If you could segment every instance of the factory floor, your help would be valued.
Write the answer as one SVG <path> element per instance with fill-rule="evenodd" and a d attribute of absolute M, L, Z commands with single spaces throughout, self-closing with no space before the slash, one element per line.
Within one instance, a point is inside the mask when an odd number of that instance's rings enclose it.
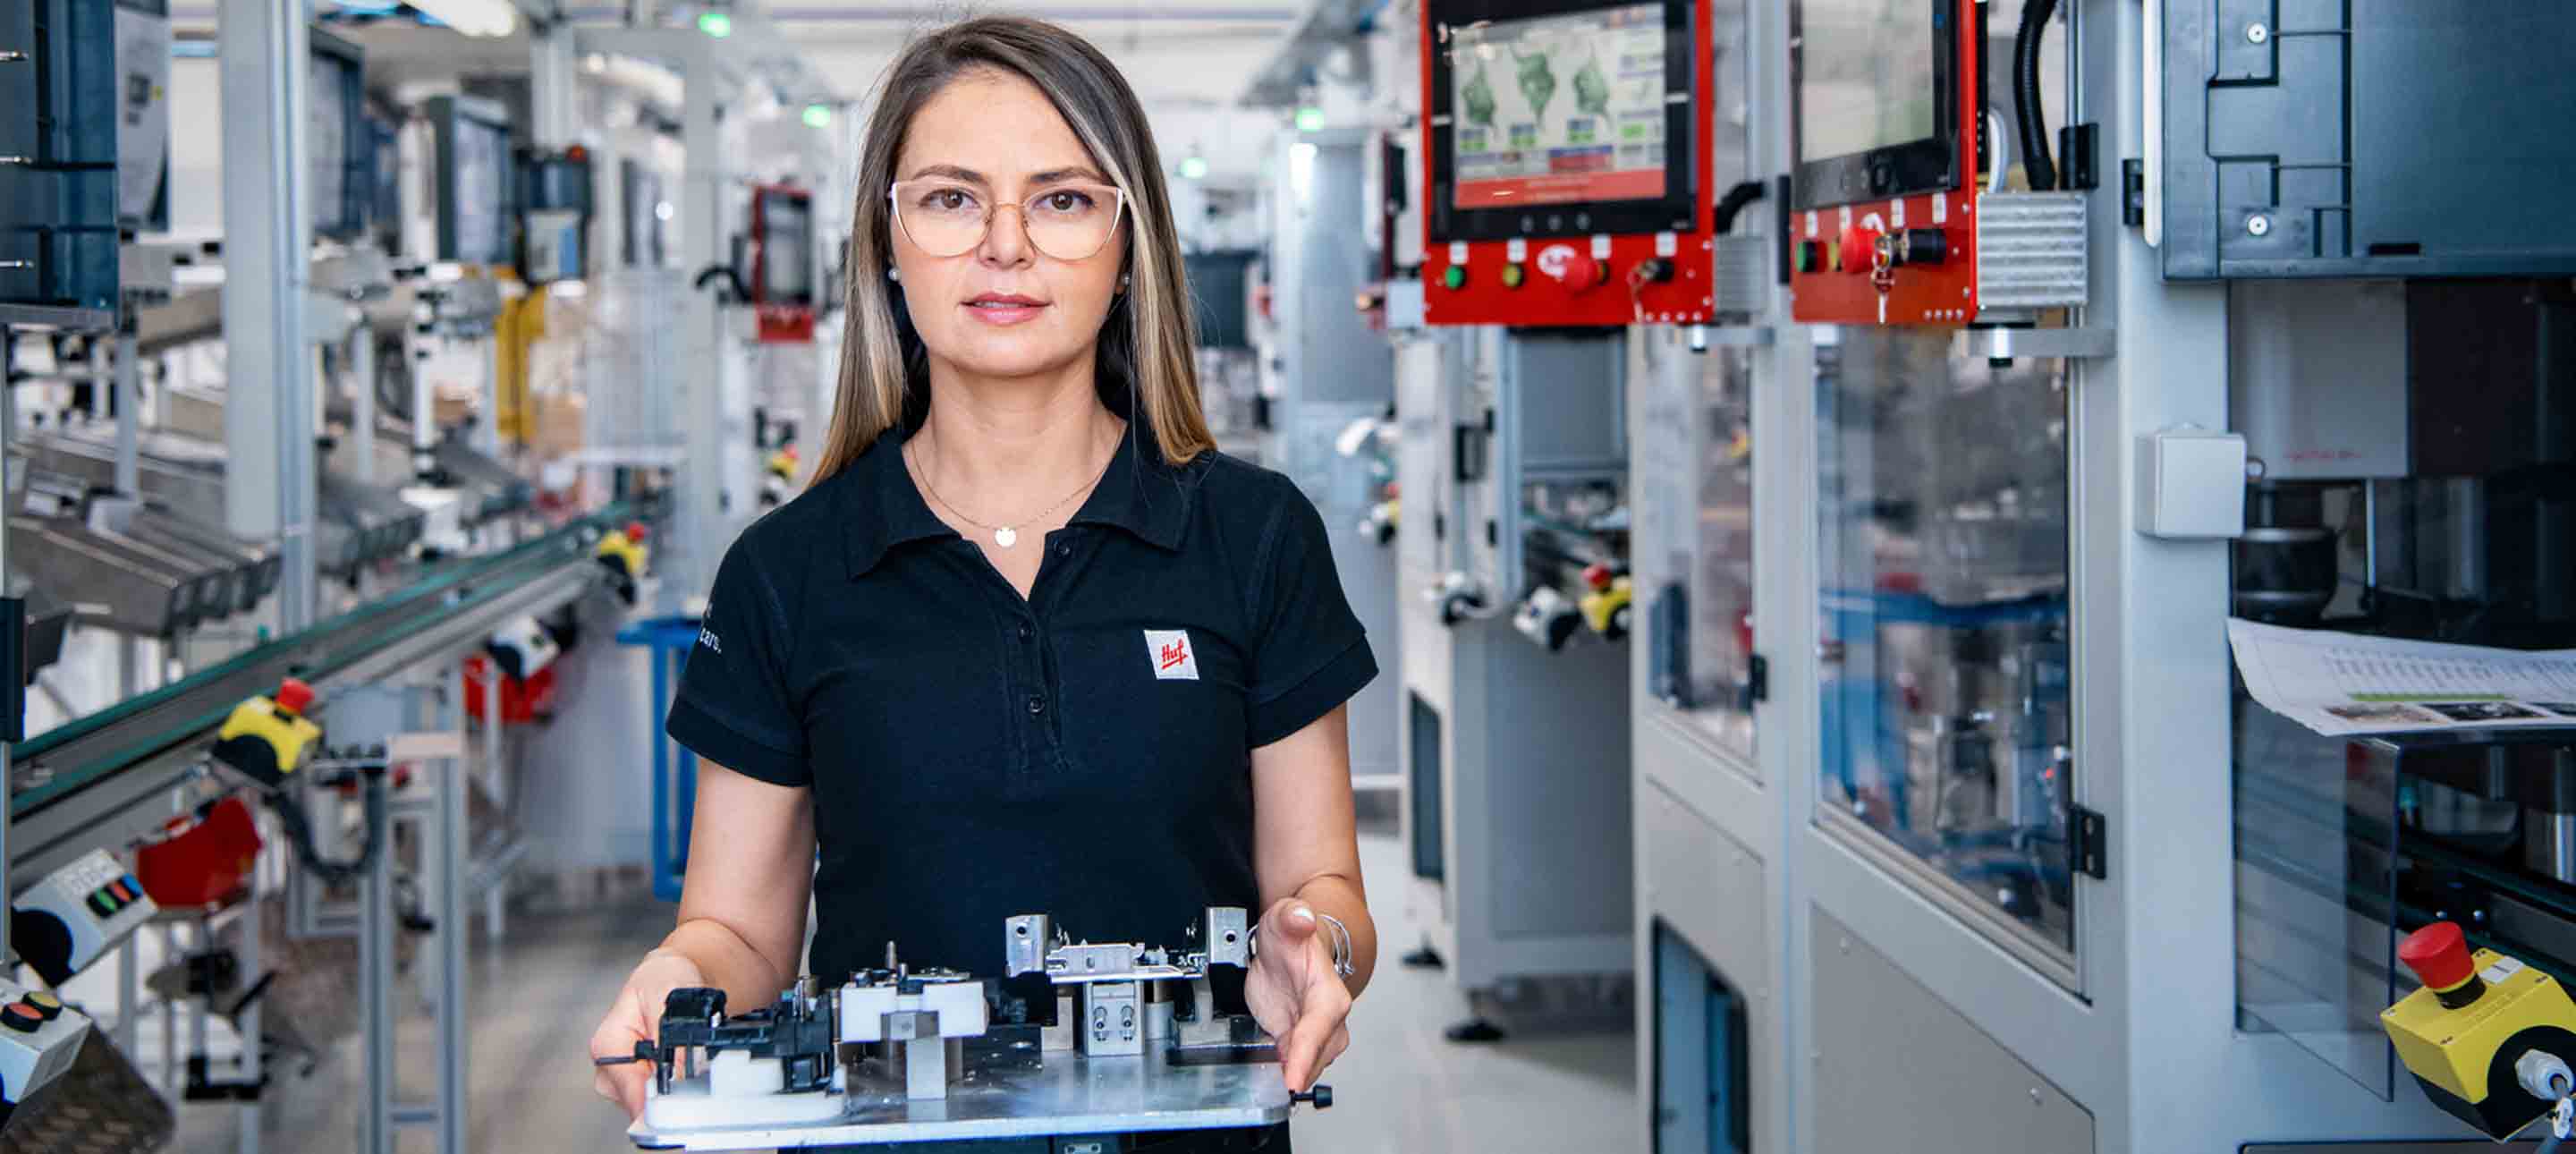
<path fill-rule="evenodd" d="M 1326 1076 L 1339 1093 L 1333 1110 L 1300 1114 L 1294 1130 L 1302 1154 L 1503 1154 L 1621 1149 L 1634 1131 L 1633 1041 L 1626 1032 L 1513 1037 L 1490 1045 L 1458 1045 L 1442 1039 L 1442 1027 L 1466 1015 L 1466 1001 L 1441 972 L 1404 969 L 1392 960 L 1419 939 L 1400 902 L 1401 846 L 1392 836 L 1362 836 L 1363 866 L 1383 897 L 1375 903 L 1385 961 L 1350 1022 L 1354 1045 Z M 584 1046 L 620 974 L 670 928 L 670 907 L 647 902 L 571 915 L 517 916 L 502 944 L 474 943 L 468 1148 L 480 1154 L 621 1154 L 632 1149 L 612 1108 L 592 1095 Z M 346 1154 L 358 1141 L 364 1073 L 353 1041 L 309 1079 L 287 1084 L 272 1095 L 264 1154 Z M 204 1154 L 236 1149 L 237 1120 L 226 1107 L 191 1107 L 183 1112 L 176 1151 Z M 433 1059 L 431 1023 L 406 1022 L 400 1045 L 412 1068 L 426 1070 Z M 430 1133 L 405 1133 L 404 1152 L 433 1150 Z M 405 1098 L 418 1098 L 423 1087 L 407 1084 Z"/>

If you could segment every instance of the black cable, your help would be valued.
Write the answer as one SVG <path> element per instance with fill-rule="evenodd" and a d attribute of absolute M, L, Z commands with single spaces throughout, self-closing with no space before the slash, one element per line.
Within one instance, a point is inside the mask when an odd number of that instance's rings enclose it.
<path fill-rule="evenodd" d="M 1737 184 L 1728 190 L 1714 206 L 1712 226 L 1714 232 L 1723 235 L 1731 232 L 1736 217 L 1744 207 L 1763 198 L 1767 191 L 1765 183 L 1760 181 L 1745 181 Z"/>
<path fill-rule="evenodd" d="M 2051 157 L 2039 87 L 2039 61 L 2044 28 L 2056 9 L 2056 0 L 2027 0 L 2016 35 L 2013 86 L 2014 108 L 2019 127 L 2030 191 L 2052 191 L 2056 186 L 2057 174 Z"/>
<path fill-rule="evenodd" d="M 354 880 L 369 871 L 387 839 L 386 771 L 378 768 L 362 772 L 364 784 L 365 839 L 355 859 L 335 862 L 322 856 L 300 798 L 290 787 L 267 791 L 263 799 L 279 816 L 281 824 L 304 866 L 327 884 L 339 884 Z"/>

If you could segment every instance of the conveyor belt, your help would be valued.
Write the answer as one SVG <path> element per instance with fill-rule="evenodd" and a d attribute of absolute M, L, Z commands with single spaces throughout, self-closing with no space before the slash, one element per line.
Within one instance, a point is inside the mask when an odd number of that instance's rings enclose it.
<path fill-rule="evenodd" d="M 200 771 L 205 744 L 233 706 L 294 674 L 328 695 L 336 687 L 362 684 L 431 658 L 469 648 L 510 616 L 550 609 L 594 587 L 600 573 L 591 550 L 599 532 L 639 516 L 639 510 L 621 503 L 500 554 L 462 559 L 441 567 L 399 592 L 238 656 L 178 682 L 34 737 L 13 749 L 14 775 L 27 786 L 13 792 L 8 847 L 12 877 L 38 879 L 92 846 L 121 843 L 170 816 L 159 798 Z"/>

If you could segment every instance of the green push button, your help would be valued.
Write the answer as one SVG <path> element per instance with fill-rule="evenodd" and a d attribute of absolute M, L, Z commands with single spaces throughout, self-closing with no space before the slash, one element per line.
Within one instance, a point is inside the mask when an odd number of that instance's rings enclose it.
<path fill-rule="evenodd" d="M 1463 265 L 1451 265 L 1444 269 L 1442 276 L 1442 283 L 1445 288 L 1455 290 L 1462 288 L 1466 282 L 1467 276 L 1466 271 Z"/>

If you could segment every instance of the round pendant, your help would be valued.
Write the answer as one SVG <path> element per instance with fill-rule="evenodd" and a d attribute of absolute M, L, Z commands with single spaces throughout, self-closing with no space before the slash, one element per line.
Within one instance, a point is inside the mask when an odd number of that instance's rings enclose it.
<path fill-rule="evenodd" d="M 1006 526 L 995 529 L 993 536 L 998 546 L 1004 548 L 1010 548 L 1015 544 L 1017 537 L 1015 529 Z"/>

